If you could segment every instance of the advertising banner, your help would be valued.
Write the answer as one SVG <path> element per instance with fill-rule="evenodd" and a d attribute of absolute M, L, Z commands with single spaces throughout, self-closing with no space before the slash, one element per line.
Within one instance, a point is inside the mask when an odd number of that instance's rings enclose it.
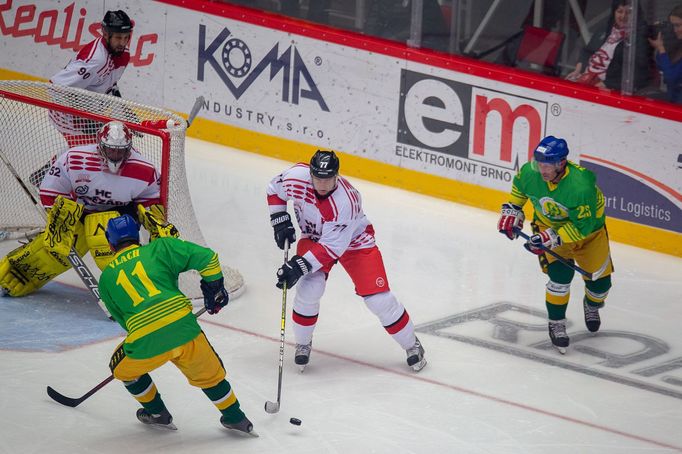
<path fill-rule="evenodd" d="M 594 171 L 606 197 L 609 216 L 682 234 L 682 171 L 680 142 L 682 123 L 571 97 L 567 90 L 551 93 L 459 71 L 457 64 L 447 68 L 397 56 L 395 52 L 378 52 L 345 45 L 316 33 L 307 34 L 303 24 L 295 33 L 224 14 L 214 7 L 212 13 L 164 2 L 104 1 L 52 1 L 0 0 L 0 68 L 47 79 L 73 57 L 77 48 L 98 36 L 98 23 L 107 9 L 125 9 L 136 22 L 131 48 L 133 58 L 119 85 L 124 96 L 185 113 L 199 94 L 205 98 L 200 117 L 241 130 L 322 148 L 329 148 L 400 168 L 506 192 L 517 169 L 532 156 L 532 150 L 542 137 L 549 134 L 565 138 L 571 151 L 568 158 Z"/>

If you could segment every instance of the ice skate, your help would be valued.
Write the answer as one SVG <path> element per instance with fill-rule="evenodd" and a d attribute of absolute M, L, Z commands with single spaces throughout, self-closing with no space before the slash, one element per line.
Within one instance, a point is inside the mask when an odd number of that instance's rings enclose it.
<path fill-rule="evenodd" d="M 589 305 L 585 299 L 583 303 L 584 311 L 584 318 L 587 329 L 591 332 L 596 332 L 599 330 L 601 322 L 599 311 L 599 307 Z"/>
<path fill-rule="evenodd" d="M 550 320 L 548 324 L 549 334 L 551 340 L 553 345 L 558 349 L 561 354 L 566 354 L 566 349 L 569 345 L 569 338 L 566 332 L 566 319 L 561 320 Z"/>
<path fill-rule="evenodd" d="M 260 437 L 253 429 L 253 425 L 250 421 L 246 416 L 240 421 L 236 423 L 231 424 L 224 422 L 224 415 L 220 420 L 222 426 L 232 431 L 234 431 L 240 434 L 255 437 Z"/>
<path fill-rule="evenodd" d="M 308 364 L 310 356 L 312 345 L 312 341 L 306 345 L 302 344 L 296 344 L 295 356 L 294 360 L 296 365 L 298 365 L 300 372 L 303 372 Z"/>
<path fill-rule="evenodd" d="M 161 413 L 157 414 L 153 414 L 143 408 L 137 410 L 136 415 L 139 421 L 145 424 L 160 428 L 171 430 L 177 430 L 177 428 L 172 422 L 173 419 L 171 415 L 168 411 L 164 409 Z"/>
<path fill-rule="evenodd" d="M 415 371 L 420 371 L 428 363 L 424 357 L 425 352 L 418 338 L 415 337 L 415 344 L 410 348 L 406 350 L 407 356 L 407 364 Z"/>

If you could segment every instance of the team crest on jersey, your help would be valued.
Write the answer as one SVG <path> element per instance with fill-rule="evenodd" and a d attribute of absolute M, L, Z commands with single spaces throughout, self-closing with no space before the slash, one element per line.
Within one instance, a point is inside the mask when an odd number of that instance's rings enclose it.
<path fill-rule="evenodd" d="M 550 219 L 559 221 L 568 218 L 568 209 L 562 205 L 558 203 L 550 197 L 542 197 L 539 201 L 544 216 Z"/>
<path fill-rule="evenodd" d="M 81 195 L 87 194 L 89 190 L 89 187 L 86 185 L 80 185 L 82 186 L 77 186 L 75 189 L 76 194 Z"/>
<path fill-rule="evenodd" d="M 378 277 L 375 282 L 378 288 L 379 286 L 380 288 L 385 286 L 385 281 L 382 277 Z"/>

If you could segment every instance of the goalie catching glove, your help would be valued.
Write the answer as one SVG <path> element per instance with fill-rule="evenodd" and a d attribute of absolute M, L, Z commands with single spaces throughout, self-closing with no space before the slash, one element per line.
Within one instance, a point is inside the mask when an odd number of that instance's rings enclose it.
<path fill-rule="evenodd" d="M 146 209 L 142 204 L 138 204 L 138 218 L 140 222 L 150 234 L 150 242 L 161 237 L 179 237 L 179 233 L 176 227 L 171 223 L 166 222 L 165 210 L 163 206 L 159 204 L 152 205 Z"/>
<path fill-rule="evenodd" d="M 284 263 L 277 272 L 278 281 L 276 285 L 278 288 L 282 289 L 285 284 L 287 288 L 293 287 L 301 277 L 310 272 L 311 268 L 311 264 L 304 258 L 298 255 L 294 255 L 289 261 Z"/>
<path fill-rule="evenodd" d="M 562 244 L 561 237 L 551 228 L 550 228 L 531 236 L 524 245 L 526 249 L 535 254 L 539 255 L 543 254 L 545 249 L 552 249 Z"/>
<path fill-rule="evenodd" d="M 204 305 L 208 313 L 212 315 L 217 313 L 229 303 L 229 295 L 224 286 L 224 278 L 222 277 L 216 280 L 208 282 L 203 279 L 200 282 L 200 286 L 204 299 Z"/>

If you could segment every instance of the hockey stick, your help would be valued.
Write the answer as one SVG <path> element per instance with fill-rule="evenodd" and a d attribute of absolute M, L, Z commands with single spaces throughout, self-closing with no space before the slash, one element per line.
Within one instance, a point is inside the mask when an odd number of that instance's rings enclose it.
<path fill-rule="evenodd" d="M 114 379 L 113 373 L 111 375 L 98 384 L 82 396 L 78 398 L 71 398 L 63 395 L 55 390 L 51 387 L 47 386 L 47 395 L 60 404 L 70 407 L 75 407 L 77 406 L 101 389 Z M 194 314 L 197 318 L 203 314 L 207 308 L 203 308 Z"/>
<path fill-rule="evenodd" d="M 548 248 L 541 244 L 540 248 L 552 256 L 565 265 L 573 269 L 590 280 L 593 280 L 593 274 L 583 269 L 571 261 L 566 259 L 552 250 Z M 520 229 L 515 229 L 519 236 L 527 240 L 531 238 Z"/>
<path fill-rule="evenodd" d="M 78 254 L 73 245 L 68 255 L 69 261 L 71 265 L 77 272 L 82 281 L 97 300 L 100 299 L 97 280 Z M 47 221 L 47 215 L 45 210 L 24 182 L 14 167 L 9 161 L 0 149 L 0 158 L 31 200 L 34 205 L 40 214 L 44 221 Z"/>
<path fill-rule="evenodd" d="M 195 102 L 189 113 L 187 121 L 187 128 L 189 128 L 200 110 L 202 105 L 205 101 L 203 96 L 200 96 L 195 99 Z"/>
<path fill-rule="evenodd" d="M 284 350 L 285 340 L 286 307 L 287 287 L 286 282 L 284 282 L 282 288 L 282 304 L 281 321 L 280 340 L 279 365 L 279 370 L 277 394 L 277 402 L 266 401 L 264 406 L 265 412 L 273 414 L 279 411 L 281 403 L 281 395 L 283 371 Z M 284 258 L 284 263 L 288 262 L 289 241 L 285 239 Z"/>

